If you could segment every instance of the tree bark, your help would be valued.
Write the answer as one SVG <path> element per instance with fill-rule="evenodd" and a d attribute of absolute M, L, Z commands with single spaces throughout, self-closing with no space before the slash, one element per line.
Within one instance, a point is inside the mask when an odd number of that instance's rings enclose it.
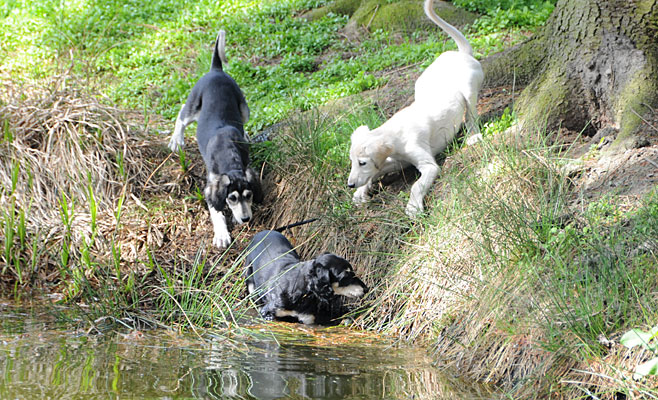
<path fill-rule="evenodd" d="M 484 70 L 490 85 L 510 81 L 514 75 L 519 83 L 528 83 L 515 106 L 524 125 L 535 124 L 542 128 L 554 129 L 560 126 L 591 135 L 604 128 L 618 132 L 614 147 L 632 147 L 638 144 L 638 136 L 657 135 L 656 110 L 658 106 L 658 0 L 559 0 L 545 27 L 530 40 L 505 55 L 488 61 Z"/>

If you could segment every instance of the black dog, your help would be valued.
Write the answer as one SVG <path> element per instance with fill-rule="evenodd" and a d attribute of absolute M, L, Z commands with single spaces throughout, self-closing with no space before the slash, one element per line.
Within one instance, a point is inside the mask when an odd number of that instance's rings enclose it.
<path fill-rule="evenodd" d="M 169 148 L 175 152 L 184 145 L 184 128 L 192 122 L 197 121 L 197 141 L 207 169 L 207 182 L 204 193 L 214 228 L 213 243 L 220 248 L 228 247 L 231 240 L 223 210 L 230 209 L 235 223 L 240 224 L 248 222 L 252 218 L 251 202 L 262 202 L 262 192 L 259 179 L 256 173 L 249 166 L 249 145 L 243 126 L 249 118 L 249 110 L 244 96 L 236 82 L 222 70 L 222 61 L 226 63 L 225 50 L 225 32 L 220 30 L 215 43 L 210 71 L 201 78 L 193 88 L 178 115 L 174 132 L 169 143 Z"/>
<path fill-rule="evenodd" d="M 325 325 L 342 316 L 346 310 L 342 306 L 341 296 L 356 298 L 362 297 L 368 290 L 367 286 L 355 275 L 349 262 L 341 257 L 328 253 L 323 254 L 312 260 L 302 262 L 289 241 L 279 232 L 267 230 L 255 235 L 247 247 L 246 266 L 246 281 L 249 294 L 256 293 L 256 302 L 260 307 L 260 314 L 266 319 L 271 320 L 276 319 L 307 324 L 320 324 Z"/>

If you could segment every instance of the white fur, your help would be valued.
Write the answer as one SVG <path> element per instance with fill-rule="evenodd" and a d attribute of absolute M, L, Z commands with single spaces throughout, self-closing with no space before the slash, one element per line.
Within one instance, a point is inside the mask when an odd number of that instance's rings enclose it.
<path fill-rule="evenodd" d="M 209 209 L 210 215 L 214 230 L 214 234 L 213 243 L 216 247 L 221 248 L 226 248 L 230 245 L 231 241 L 231 237 L 229 232 L 227 226 L 224 214 L 220 211 L 215 210 L 210 204 Z"/>
<path fill-rule="evenodd" d="M 366 201 L 373 181 L 385 174 L 413 164 L 421 175 L 411 188 L 410 198 L 406 208 L 407 215 L 413 216 L 423 211 L 423 199 L 440 170 L 433 156 L 445 149 L 458 131 L 465 117 L 467 129 L 477 137 L 479 131 L 476 121 L 477 113 L 476 109 L 477 99 L 484 77 L 480 63 L 472 55 L 472 49 L 462 34 L 435 14 L 432 8 L 432 0 L 425 0 L 425 11 L 429 18 L 449 34 L 458 45 L 459 51 L 443 52 L 421 75 L 415 83 L 415 102 L 399 111 L 378 128 L 371 130 L 365 125 L 358 128 L 352 133 L 350 150 L 351 168 L 348 185 L 357 188 L 352 199 L 357 205 Z"/>
<path fill-rule="evenodd" d="M 335 294 L 353 298 L 361 298 L 364 294 L 364 288 L 358 285 L 350 285 L 343 287 L 339 286 L 338 281 L 331 284 Z"/>
<path fill-rule="evenodd" d="M 280 308 L 275 310 L 275 315 L 278 317 L 288 317 L 286 316 L 294 317 L 304 324 L 309 325 L 315 323 L 315 316 L 311 314 L 306 314 Z"/>
<path fill-rule="evenodd" d="M 227 203 L 232 214 L 234 222 L 238 224 L 242 224 L 248 221 L 252 218 L 252 209 L 251 211 L 252 201 L 250 196 L 248 200 L 239 200 L 235 203 L 230 200 L 231 196 L 233 195 L 239 199 L 243 199 L 247 197 L 247 194 L 251 195 L 250 191 L 246 190 L 241 194 L 237 191 L 230 193 L 227 197 Z"/>

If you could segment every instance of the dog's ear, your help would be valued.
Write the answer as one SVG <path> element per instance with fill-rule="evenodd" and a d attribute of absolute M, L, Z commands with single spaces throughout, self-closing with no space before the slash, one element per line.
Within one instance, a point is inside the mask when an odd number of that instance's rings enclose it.
<path fill-rule="evenodd" d="M 223 210 L 226 204 L 226 198 L 228 194 L 228 186 L 230 183 L 230 178 L 226 175 L 221 175 L 210 173 L 208 176 L 207 185 L 204 191 L 204 194 L 207 202 L 212 205 L 215 209 L 219 211 Z"/>
<path fill-rule="evenodd" d="M 317 295 L 318 295 L 320 299 L 329 299 L 333 294 L 333 289 L 331 285 L 331 279 L 330 272 L 320 260 L 317 259 L 313 260 L 312 269 L 309 285 L 309 289 Z"/>
<path fill-rule="evenodd" d="M 260 179 L 256 172 L 251 168 L 246 168 L 246 178 L 250 185 L 251 190 L 253 195 L 253 201 L 257 203 L 262 203 L 264 195 L 263 193 Z"/>
<path fill-rule="evenodd" d="M 367 156 L 371 158 L 376 166 L 380 168 L 388 157 L 392 154 L 393 150 L 393 146 L 389 143 L 383 138 L 376 138 L 369 143 L 365 145 L 365 152 Z"/>
<path fill-rule="evenodd" d="M 334 254 L 326 252 L 316 258 L 315 261 L 318 265 L 322 265 L 322 268 L 329 272 L 329 278 L 330 282 L 334 282 L 340 280 L 345 271 L 351 270 L 351 266 L 348 261 Z"/>
<path fill-rule="evenodd" d="M 354 131 L 351 136 L 351 140 L 355 141 L 354 140 L 360 135 L 368 134 L 370 131 L 369 127 L 365 125 L 364 125 L 357 127 Z"/>

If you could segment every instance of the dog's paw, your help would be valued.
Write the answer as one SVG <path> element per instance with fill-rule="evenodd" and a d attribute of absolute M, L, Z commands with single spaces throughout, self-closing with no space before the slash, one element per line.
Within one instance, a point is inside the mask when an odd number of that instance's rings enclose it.
<path fill-rule="evenodd" d="M 359 188 L 354 192 L 352 200 L 355 205 L 360 206 L 367 202 L 369 199 L 369 197 L 367 193 L 367 187 L 363 186 Z"/>
<path fill-rule="evenodd" d="M 468 146 L 471 146 L 482 140 L 483 138 L 481 133 L 477 133 L 477 134 L 472 135 L 465 140 L 467 141 L 465 141 Z"/>
<path fill-rule="evenodd" d="M 173 152 L 177 152 L 184 147 L 184 139 L 175 135 L 171 137 L 171 138 L 168 145 L 169 149 Z"/>
<path fill-rule="evenodd" d="M 410 217 L 415 217 L 421 213 L 423 212 L 423 206 L 421 205 L 417 205 L 409 203 L 406 207 L 405 213 Z"/>
<path fill-rule="evenodd" d="M 273 321 L 275 318 L 275 313 L 271 308 L 266 305 L 260 311 L 261 317 L 265 320 L 269 321 Z"/>
<path fill-rule="evenodd" d="M 225 232 L 217 231 L 214 235 L 213 241 L 213 245 L 220 249 L 224 249 L 228 247 L 231 243 L 231 239 L 230 235 L 226 230 Z"/>

